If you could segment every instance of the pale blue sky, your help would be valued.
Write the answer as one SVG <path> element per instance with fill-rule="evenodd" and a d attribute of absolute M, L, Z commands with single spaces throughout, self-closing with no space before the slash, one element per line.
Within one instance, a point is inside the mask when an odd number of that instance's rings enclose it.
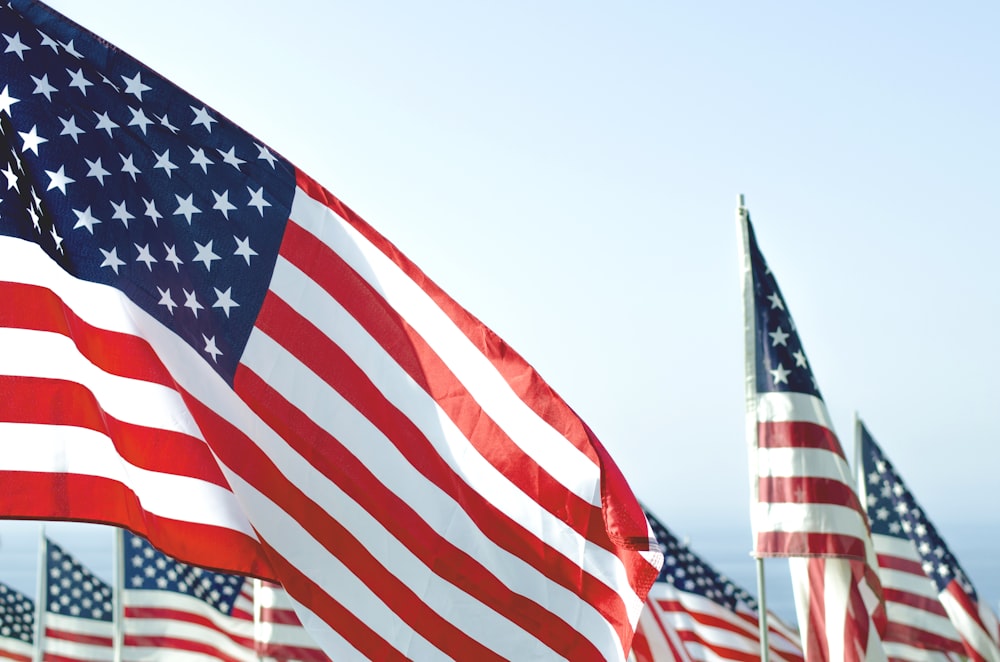
<path fill-rule="evenodd" d="M 1000 600 L 1000 568 L 978 562 L 997 541 L 996 475 L 1000 460 L 998 310 L 1000 167 L 1000 6 L 992 2 L 807 3 L 385 2 L 176 0 L 170 3 L 52 0 L 53 6 L 140 59 L 234 120 L 309 173 L 387 236 L 441 286 L 519 351 L 592 427 L 619 463 L 638 496 L 697 551 L 753 589 L 744 416 L 742 309 L 734 212 L 738 193 L 746 195 L 762 250 L 776 274 L 849 457 L 854 411 L 859 412 L 988 600 Z M 23 545 L 36 544 L 23 526 L 0 525 L 0 565 Z M 73 537 L 88 537 L 97 550 L 110 535 L 65 526 L 60 541 L 73 552 Z M 773 560 L 767 566 L 780 600 L 785 563 Z"/>

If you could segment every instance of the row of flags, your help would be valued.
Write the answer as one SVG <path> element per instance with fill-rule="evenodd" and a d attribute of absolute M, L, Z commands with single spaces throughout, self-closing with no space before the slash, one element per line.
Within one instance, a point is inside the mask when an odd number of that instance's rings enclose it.
<path fill-rule="evenodd" d="M 0 582 L 0 660 L 78 662 L 196 659 L 209 659 L 236 662 L 321 662 L 329 659 L 303 628 L 295 614 L 292 600 L 279 585 L 182 563 L 154 548 L 145 538 L 118 529 L 116 546 L 120 567 L 115 571 L 120 585 L 106 583 L 60 545 L 45 537 L 40 550 L 41 558 L 38 603 Z"/>

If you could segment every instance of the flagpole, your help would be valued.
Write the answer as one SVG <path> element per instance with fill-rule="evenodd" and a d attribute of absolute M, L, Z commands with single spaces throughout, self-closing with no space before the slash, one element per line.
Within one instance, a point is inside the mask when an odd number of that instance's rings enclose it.
<path fill-rule="evenodd" d="M 39 540 L 37 589 L 36 600 L 35 631 L 33 657 L 33 662 L 42 662 L 43 657 L 44 621 L 46 598 L 46 579 L 45 560 L 47 549 L 44 522 L 40 528 Z"/>
<path fill-rule="evenodd" d="M 752 276 L 749 251 L 748 212 L 743 194 L 738 195 L 737 219 L 741 240 L 742 286 L 744 297 L 745 357 L 745 374 L 747 421 L 747 436 L 751 452 L 755 452 L 758 444 L 757 433 L 757 414 L 755 325 Z M 762 662 L 769 662 L 769 653 L 766 591 L 764 565 L 764 559 L 756 553 L 756 543 L 751 554 L 755 556 L 758 596 L 758 612 L 760 647 L 760 655 Z M 758 502 L 756 472 L 752 469 L 755 465 L 756 457 L 750 457 L 752 508 Z M 751 511 L 751 520 L 755 517 Z"/>
<path fill-rule="evenodd" d="M 125 564 L 124 553 L 124 544 L 123 529 L 114 527 L 113 531 L 114 539 L 114 579 L 112 592 L 113 618 L 113 662 L 121 662 L 123 654 L 124 610 L 123 597 Z"/>

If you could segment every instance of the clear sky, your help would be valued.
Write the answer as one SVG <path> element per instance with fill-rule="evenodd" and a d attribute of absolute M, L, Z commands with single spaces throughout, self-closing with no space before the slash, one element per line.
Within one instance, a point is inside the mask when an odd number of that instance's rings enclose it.
<path fill-rule="evenodd" d="M 745 193 L 763 251 L 781 286 L 843 444 L 851 458 L 853 417 L 858 411 L 988 601 L 1000 600 L 996 495 L 1000 462 L 1000 296 L 1000 39 L 1000 5 L 990 2 L 827 3 L 529 2 L 241 1 L 51 0 L 50 4 L 198 96 L 317 179 L 397 245 L 442 287 L 522 354 L 588 423 L 617 460 L 639 498 L 698 552 L 757 593 L 749 553 L 749 491 L 744 419 L 744 349 L 735 205 Z M 14 581 L 3 559 L 29 558 L 37 537 L 26 525 L 0 525 L 0 579 L 33 593 L 33 566 Z M 100 573 L 110 535 L 101 529 L 62 526 L 53 533 L 71 551 L 95 549 L 91 566 Z M 792 609 L 782 595 L 786 564 L 770 561 L 774 600 Z"/>

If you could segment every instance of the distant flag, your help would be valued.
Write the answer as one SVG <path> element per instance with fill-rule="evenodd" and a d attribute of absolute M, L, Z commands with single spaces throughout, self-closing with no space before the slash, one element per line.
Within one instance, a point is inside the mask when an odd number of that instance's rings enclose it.
<path fill-rule="evenodd" d="M 113 620 L 114 612 L 112 587 L 96 576 L 71 555 L 51 540 L 45 539 L 43 552 L 45 561 L 42 588 L 45 602 L 41 622 L 41 644 L 45 661 L 74 662 L 106 662 L 112 659 L 114 640 Z"/>
<path fill-rule="evenodd" d="M 279 581 L 303 610 L 303 622 L 332 657 L 525 659 L 558 653 L 577 659 L 623 659 L 659 561 L 648 525 L 624 477 L 590 429 L 520 356 L 433 283 L 394 246 L 321 186 L 255 138 L 150 69 L 37 1 L 0 2 L 0 31 L 9 41 L 0 58 L 0 387 L 0 439 L 12 446 L 0 474 L 10 498 L 0 503 L 0 516 L 99 521 L 125 526 L 185 562 Z"/>
<path fill-rule="evenodd" d="M 254 589 L 255 637 L 258 654 L 263 661 L 290 662 L 329 662 L 330 658 L 320 649 L 302 625 L 293 608 L 292 600 L 280 585 L 256 579 Z"/>
<path fill-rule="evenodd" d="M 0 583 L 0 660 L 12 660 L 16 662 L 29 662 L 33 661 L 34 647 L 35 605 L 31 599 L 7 585 Z"/>
<path fill-rule="evenodd" d="M 123 605 L 123 661 L 160 659 L 164 660 L 183 659 L 185 655 L 195 655 L 214 660 L 255 662 L 253 607 L 253 580 L 236 575 L 215 572 L 180 562 L 155 549 L 146 540 L 124 530 L 121 537 L 124 584 L 120 592 Z"/>
<path fill-rule="evenodd" d="M 884 452 L 876 443 L 864 424 L 858 421 L 858 487 L 866 503 L 885 594 L 888 623 L 885 638 L 887 652 L 896 659 L 920 659 L 930 651 L 966 655 L 973 660 L 1000 660 L 997 642 L 997 618 L 987 602 L 980 599 L 973 585 Z"/>
<path fill-rule="evenodd" d="M 878 629 L 884 626 L 884 611 L 866 514 L 855 492 L 852 475 L 782 293 L 757 244 L 748 213 L 741 207 L 746 340 L 747 406 L 751 472 L 751 523 L 757 557 L 789 557 L 802 643 L 807 660 L 884 660 Z"/>
<path fill-rule="evenodd" d="M 670 633 L 675 632 L 685 648 L 686 659 L 701 661 L 710 660 L 749 660 L 759 658 L 758 605 L 751 595 L 706 563 L 647 511 L 647 516 L 664 553 L 664 565 L 650 592 L 636 637 L 647 637 L 649 654 L 637 651 L 636 662 L 657 662 L 678 658 L 676 649 L 670 647 Z M 769 651 L 772 660 L 802 661 L 803 657 L 797 634 L 772 614 L 769 620 Z"/>

